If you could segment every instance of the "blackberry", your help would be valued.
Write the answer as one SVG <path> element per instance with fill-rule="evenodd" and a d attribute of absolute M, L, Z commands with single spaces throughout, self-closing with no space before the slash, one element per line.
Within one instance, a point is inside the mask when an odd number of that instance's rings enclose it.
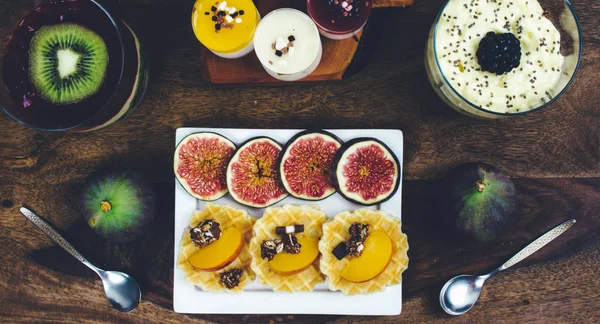
<path fill-rule="evenodd" d="M 488 32 L 480 42 L 476 54 L 479 64 L 483 70 L 501 75 L 509 72 L 520 65 L 521 49 L 519 40 L 511 33 L 496 34 L 495 32 Z"/>

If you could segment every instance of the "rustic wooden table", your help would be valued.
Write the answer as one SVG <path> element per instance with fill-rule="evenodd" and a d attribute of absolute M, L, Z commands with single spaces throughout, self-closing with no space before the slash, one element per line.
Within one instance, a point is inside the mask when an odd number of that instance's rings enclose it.
<path fill-rule="evenodd" d="M 0 113 L 0 322 L 161 322 L 269 322 L 329 322 L 333 323 L 366 322 L 388 323 L 407 322 L 600 322 L 600 80 L 597 75 L 600 68 L 600 3 L 596 0 L 573 1 L 584 32 L 584 54 L 580 71 L 571 88 L 558 101 L 543 111 L 511 120 L 477 120 L 457 114 L 443 104 L 428 85 L 423 65 L 424 44 L 431 24 L 444 0 L 422 0 L 412 7 L 389 9 L 374 54 L 362 72 L 349 80 L 317 84 L 299 84 L 282 87 L 215 87 L 200 79 L 200 46 L 188 25 L 192 1 L 131 0 L 120 4 L 125 18 L 137 30 L 149 52 L 152 63 L 152 80 L 143 104 L 128 120 L 92 134 L 65 134 L 38 132 L 22 126 Z M 403 278 L 403 313 L 397 317 L 370 317 L 265 315 L 261 316 L 181 315 L 172 311 L 174 177 L 171 168 L 175 129 L 181 126 L 287 128 L 325 127 L 330 128 L 401 128 L 405 136 L 404 229 L 410 240 L 410 265 Z M 435 219 L 437 181 L 450 168 L 465 161 L 483 161 L 496 165 L 513 178 L 520 193 L 520 220 L 508 233 L 489 245 L 455 243 Z M 111 245 L 95 236 L 76 211 L 80 188 L 88 174 L 109 161 L 144 170 L 161 189 L 161 212 L 147 234 L 135 244 Z M 571 216 L 579 220 L 574 228 L 516 268 L 490 280 L 474 310 L 458 318 L 443 313 L 438 304 L 439 287 L 449 278 L 461 273 L 481 273 L 493 268 L 541 233 Z M 26 203 L 52 222 L 81 252 L 100 266 L 131 272 L 141 284 L 144 299 L 138 309 L 126 315 L 112 310 L 106 301 L 100 283 L 94 274 L 65 253 L 17 212 Z"/>

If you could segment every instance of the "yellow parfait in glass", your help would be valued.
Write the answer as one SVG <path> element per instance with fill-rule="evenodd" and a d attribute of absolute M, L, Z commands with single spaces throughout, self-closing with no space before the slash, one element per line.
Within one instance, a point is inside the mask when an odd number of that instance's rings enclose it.
<path fill-rule="evenodd" d="M 260 20 L 260 16 L 252 0 L 229 0 L 225 1 L 205 0 L 196 0 L 192 13 L 192 27 L 197 38 L 205 47 L 218 56 L 225 58 L 239 58 L 253 51 L 254 47 L 253 42 L 254 34 L 257 26 Z"/>

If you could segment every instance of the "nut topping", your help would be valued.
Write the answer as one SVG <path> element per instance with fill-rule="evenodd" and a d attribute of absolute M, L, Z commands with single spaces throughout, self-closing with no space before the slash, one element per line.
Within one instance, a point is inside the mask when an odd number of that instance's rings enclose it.
<path fill-rule="evenodd" d="M 350 226 L 349 231 L 351 237 L 357 237 L 362 241 L 364 241 L 368 235 L 369 231 L 369 225 L 367 224 L 358 223 L 354 223 Z"/>
<path fill-rule="evenodd" d="M 296 254 L 300 253 L 301 245 L 299 244 L 297 239 L 295 235 L 291 233 L 284 237 L 283 243 L 285 252 L 289 253 L 290 254 Z"/>
<path fill-rule="evenodd" d="M 262 242 L 261 247 L 261 258 L 270 261 L 273 259 L 276 254 L 283 252 L 284 248 L 284 244 L 280 241 L 282 240 L 274 239 L 276 240 L 266 240 Z"/>
<path fill-rule="evenodd" d="M 347 242 L 342 242 L 336 246 L 332 252 L 337 259 L 339 260 L 343 259 L 346 255 L 350 255 L 356 257 L 360 257 L 364 248 L 364 241 L 369 233 L 369 225 L 355 222 L 349 227 L 349 231 L 350 237 Z"/>
<path fill-rule="evenodd" d="M 220 274 L 220 282 L 228 289 L 232 289 L 236 287 L 240 284 L 240 279 L 243 275 L 243 271 L 242 270 L 238 268 L 234 268 L 234 269 L 224 272 Z"/>
<path fill-rule="evenodd" d="M 298 241 L 295 235 L 290 233 L 284 236 L 283 240 L 276 239 L 272 240 L 266 240 L 262 242 L 261 247 L 261 258 L 270 261 L 272 261 L 275 255 L 284 252 L 291 254 L 296 254 L 300 253 L 301 246 Z"/>
<path fill-rule="evenodd" d="M 220 238 L 221 234 L 220 224 L 212 219 L 208 219 L 203 221 L 196 226 L 190 230 L 190 237 L 193 243 L 198 247 L 203 247 L 208 245 Z"/>
<path fill-rule="evenodd" d="M 346 249 L 349 255 L 356 257 L 358 257 L 362 254 L 362 250 L 364 249 L 363 241 L 358 237 L 351 237 L 347 243 L 347 245 Z"/>

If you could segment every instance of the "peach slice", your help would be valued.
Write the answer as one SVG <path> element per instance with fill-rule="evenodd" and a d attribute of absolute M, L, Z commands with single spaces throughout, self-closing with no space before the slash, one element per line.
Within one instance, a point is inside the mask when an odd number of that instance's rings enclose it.
<path fill-rule="evenodd" d="M 278 254 L 274 256 L 273 260 L 270 261 L 270 269 L 277 273 L 284 276 L 297 274 L 308 268 L 317 258 L 319 253 L 318 247 L 319 239 L 311 237 L 298 237 L 298 242 L 301 246 L 300 253 L 296 254 L 291 254 L 284 252 Z"/>
<path fill-rule="evenodd" d="M 352 258 L 341 274 L 342 278 L 349 281 L 357 283 L 368 281 L 380 274 L 388 264 L 392 254 L 392 242 L 388 235 L 382 231 L 372 231 L 367 237 L 364 242 L 364 249 L 361 256 L 356 258 Z"/>
<path fill-rule="evenodd" d="M 243 237 L 241 231 L 234 227 L 229 227 L 222 231 L 220 238 L 209 245 L 201 248 L 187 259 L 189 264 L 196 269 L 206 271 L 215 271 L 223 268 L 235 260 L 242 250 L 243 244 Z"/>

